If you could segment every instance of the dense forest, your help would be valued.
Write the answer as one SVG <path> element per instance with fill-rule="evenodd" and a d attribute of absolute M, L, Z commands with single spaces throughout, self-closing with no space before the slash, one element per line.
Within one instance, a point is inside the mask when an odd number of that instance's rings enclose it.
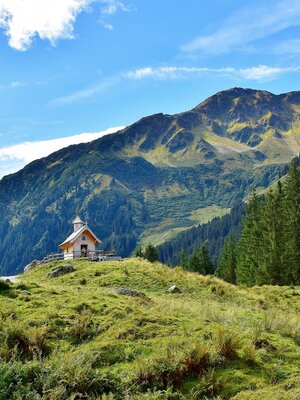
<path fill-rule="evenodd" d="M 221 255 L 219 266 L 216 272 L 220 277 L 232 283 L 244 284 L 248 286 L 268 284 L 275 285 L 288 285 L 300 283 L 300 176 L 299 159 L 294 159 L 291 164 L 288 173 L 283 182 L 279 181 L 276 188 L 270 189 L 266 195 L 258 196 L 254 190 L 246 208 L 246 212 L 243 220 L 241 233 L 237 242 L 231 234 L 227 239 Z"/>
<path fill-rule="evenodd" d="M 281 285 L 299 284 L 300 280 L 300 177 L 299 158 L 295 158 L 291 163 L 289 170 L 286 176 L 279 180 L 276 186 L 269 189 L 266 194 L 258 195 L 254 189 L 246 204 L 241 203 L 232 208 L 231 213 L 222 217 L 215 218 L 209 223 L 191 229 L 181 234 L 176 238 L 158 247 L 159 258 L 162 262 L 172 265 L 181 265 L 186 269 L 206 275 L 214 273 L 226 281 L 235 284 L 243 284 L 248 286 L 268 284 Z"/>

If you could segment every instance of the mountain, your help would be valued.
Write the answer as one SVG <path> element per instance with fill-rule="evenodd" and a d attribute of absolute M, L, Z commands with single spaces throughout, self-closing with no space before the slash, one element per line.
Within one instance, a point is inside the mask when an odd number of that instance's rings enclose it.
<path fill-rule="evenodd" d="M 47 400 L 77 399 L 152 400 L 180 399 L 283 400 L 299 399 L 300 382 L 299 369 L 300 348 L 299 339 L 300 286 L 270 286 L 243 288 L 228 284 L 214 277 L 201 275 L 137 259 L 128 259 L 121 262 L 102 262 L 72 261 L 67 269 L 64 262 L 40 265 L 20 276 L 15 284 L 0 281 L 1 308 L 0 343 L 0 399 Z M 175 283 L 181 292 L 175 293 L 167 291 Z M 57 269 L 68 274 L 57 276 L 52 271 Z"/>
<path fill-rule="evenodd" d="M 233 206 L 230 212 L 220 217 L 215 217 L 209 222 L 193 227 L 182 232 L 170 239 L 159 245 L 157 248 L 159 259 L 162 263 L 174 266 L 176 265 L 180 265 L 180 258 L 183 256 L 187 257 L 190 255 L 203 244 L 204 242 L 215 265 L 217 265 L 220 254 L 223 248 L 226 237 L 231 234 L 235 237 L 239 236 L 241 229 L 242 222 L 245 212 L 245 204 L 243 202 Z"/>
<path fill-rule="evenodd" d="M 186 229 L 227 213 L 233 205 L 242 201 L 252 187 L 266 187 L 286 171 L 286 165 L 292 157 L 300 152 L 299 132 L 300 91 L 280 95 L 249 89 L 235 88 L 215 94 L 190 111 L 174 115 L 156 114 L 142 119 L 121 131 L 86 144 L 71 146 L 30 164 L 18 173 L 4 177 L 0 182 L 0 255 L 1 273 L 14 273 L 34 258 L 38 259 L 50 252 L 56 252 L 58 244 L 70 233 L 72 218 L 77 214 L 89 222 L 92 228 L 103 241 L 104 248 L 116 249 L 119 254 L 126 256 L 132 252 L 138 242 L 159 244 Z"/>

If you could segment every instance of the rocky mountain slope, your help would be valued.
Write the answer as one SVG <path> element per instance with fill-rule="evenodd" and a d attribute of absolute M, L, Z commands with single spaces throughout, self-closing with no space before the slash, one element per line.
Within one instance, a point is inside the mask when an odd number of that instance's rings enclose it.
<path fill-rule="evenodd" d="M 50 252 L 57 251 L 57 246 L 70 232 L 70 222 L 77 213 L 87 220 L 101 239 L 105 248 L 114 248 L 123 256 L 130 254 L 139 241 L 158 244 L 184 230 L 216 216 L 225 214 L 236 203 L 242 200 L 251 187 L 266 187 L 286 170 L 286 163 L 300 151 L 300 113 L 300 92 L 275 95 L 267 92 L 248 89 L 235 88 L 215 94 L 190 111 L 174 115 L 158 114 L 144 118 L 121 131 L 89 143 L 69 147 L 30 164 L 18 173 L 3 178 L 0 182 L 0 262 L 2 273 L 10 273 L 21 270 L 32 258 L 39 258 Z"/>

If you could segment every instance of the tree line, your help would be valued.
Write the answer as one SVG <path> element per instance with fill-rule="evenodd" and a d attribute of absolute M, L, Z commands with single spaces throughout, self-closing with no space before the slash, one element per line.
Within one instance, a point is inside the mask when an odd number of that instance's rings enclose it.
<path fill-rule="evenodd" d="M 300 284 L 300 176 L 299 159 L 294 159 L 285 178 L 278 181 L 276 187 L 270 189 L 265 195 L 259 196 L 254 190 L 246 207 L 246 212 L 243 220 L 241 234 L 237 240 L 231 234 L 226 241 L 219 262 L 216 274 L 223 279 L 234 284 L 241 284 L 249 286 L 266 284 L 277 285 L 283 285 Z"/>
<path fill-rule="evenodd" d="M 285 285 L 300 284 L 300 177 L 299 158 L 294 158 L 291 163 L 287 174 L 281 179 L 263 195 L 259 195 L 253 190 L 246 204 L 234 207 L 230 214 L 222 218 L 217 218 L 207 224 L 190 230 L 174 240 L 157 248 L 160 261 L 165 261 L 170 254 L 176 257 L 176 264 L 187 270 L 199 273 L 203 275 L 213 274 L 233 284 L 239 284 L 248 286 L 269 284 L 274 285 Z M 181 249 L 176 255 L 174 248 L 179 248 L 180 243 L 185 243 L 186 250 Z"/>

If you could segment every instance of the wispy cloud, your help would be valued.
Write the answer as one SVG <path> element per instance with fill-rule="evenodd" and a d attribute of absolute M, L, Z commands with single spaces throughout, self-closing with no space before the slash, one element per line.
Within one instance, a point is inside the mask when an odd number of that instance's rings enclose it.
<path fill-rule="evenodd" d="M 300 39 L 287 39 L 289 40 L 281 41 L 277 42 L 272 48 L 272 52 L 275 54 L 280 55 L 287 55 L 289 56 L 300 55 Z"/>
<path fill-rule="evenodd" d="M 108 23 L 108 18 L 120 11 L 125 12 L 129 12 L 135 10 L 134 6 L 130 3 L 126 3 L 125 1 L 117 0 L 100 0 L 103 5 L 100 12 L 101 13 L 100 22 L 103 26 L 105 28 L 110 30 L 114 29 L 113 25 L 109 22 Z"/>
<path fill-rule="evenodd" d="M 206 54 L 222 54 L 227 53 L 233 50 L 244 48 L 255 41 L 279 32 L 291 27 L 300 26 L 300 2 L 297 0 L 279 0 L 268 4 L 255 2 L 250 6 L 241 9 L 235 12 L 224 21 L 219 28 L 209 35 L 200 36 L 183 46 L 182 49 L 184 52 L 191 53 L 199 51 Z"/>
<path fill-rule="evenodd" d="M 278 67 L 263 65 L 259 65 L 251 67 L 245 68 L 224 67 L 220 68 L 200 67 L 171 66 L 153 67 L 147 67 L 139 68 L 122 73 L 106 78 L 99 82 L 89 87 L 74 92 L 62 97 L 56 98 L 50 101 L 50 105 L 66 105 L 85 100 L 98 95 L 104 95 L 123 82 L 134 81 L 140 81 L 148 79 L 167 80 L 184 79 L 202 77 L 206 75 L 217 76 L 225 76 L 233 80 L 242 80 L 262 82 L 266 82 L 274 80 L 287 73 L 294 73 L 300 71 L 300 66 Z"/>
<path fill-rule="evenodd" d="M 15 81 L 11 82 L 7 84 L 0 84 L 0 89 L 13 89 L 17 88 L 24 85 L 22 84 L 24 83 L 22 83 L 18 81 Z"/>
<path fill-rule="evenodd" d="M 196 67 L 178 67 L 174 66 L 153 68 L 149 67 L 142 68 L 131 71 L 124 75 L 129 79 L 138 80 L 147 78 L 162 79 L 176 79 L 185 78 L 191 76 L 202 76 L 206 74 L 217 75 L 222 75 L 236 79 L 252 80 L 265 82 L 273 80 L 283 73 L 296 72 L 300 70 L 300 66 L 288 67 L 275 67 L 264 65 L 260 65 L 252 67 L 239 69 L 231 67 L 218 68 Z"/>
<path fill-rule="evenodd" d="M 26 142 L 6 147 L 0 147 L 0 178 L 9 173 L 15 172 L 30 162 L 40 158 L 45 157 L 54 152 L 69 145 L 89 142 L 104 136 L 118 131 L 124 128 L 124 126 L 110 128 L 104 131 L 92 133 L 83 133 L 71 136 L 47 140 Z"/>
<path fill-rule="evenodd" d="M 115 75 L 117 76 L 108 77 L 102 80 L 102 81 L 91 86 L 71 93 L 67 95 L 56 98 L 50 101 L 50 105 L 65 105 L 78 102 L 97 95 L 105 94 L 111 89 L 119 84 L 123 77 Z"/>

